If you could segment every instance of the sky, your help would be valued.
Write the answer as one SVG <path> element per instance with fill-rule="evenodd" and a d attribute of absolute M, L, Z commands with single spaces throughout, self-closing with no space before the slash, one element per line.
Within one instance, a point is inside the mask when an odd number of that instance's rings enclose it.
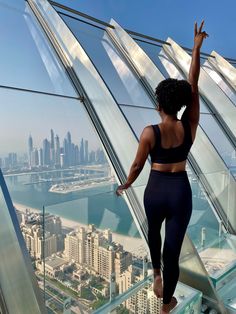
<path fill-rule="evenodd" d="M 197 1 L 191 0 L 95 0 L 58 0 L 58 2 L 107 22 L 113 17 L 123 28 L 132 30 L 164 40 L 169 36 L 183 46 L 191 48 L 193 43 L 193 26 L 195 21 L 200 23 L 203 18 L 205 21 L 205 31 L 209 34 L 209 38 L 205 42 L 202 51 L 209 53 L 214 50 L 226 57 L 232 58 L 236 58 L 236 44 L 235 40 L 236 22 L 236 0 L 201 0 Z"/>

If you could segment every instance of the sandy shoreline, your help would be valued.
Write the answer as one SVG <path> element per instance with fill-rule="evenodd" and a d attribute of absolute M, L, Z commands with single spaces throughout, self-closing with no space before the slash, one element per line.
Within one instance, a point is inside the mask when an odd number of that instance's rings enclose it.
<path fill-rule="evenodd" d="M 116 233 L 112 231 L 112 238 L 114 242 L 117 242 L 123 245 L 124 249 L 137 255 L 140 256 L 145 254 L 146 246 L 144 245 L 144 241 L 140 238 L 136 238 Z M 65 218 L 58 215 L 55 215 L 60 217 L 62 222 L 62 226 L 76 230 L 80 227 L 84 227 L 86 230 L 88 227 L 88 225 Z M 42 212 L 41 210 L 24 205 L 14 202 L 13 204 L 16 209 L 22 212 L 26 212 L 26 208 L 27 209 L 34 213 L 38 213 Z M 102 231 L 104 230 L 97 228 L 96 227 L 97 230 Z"/>

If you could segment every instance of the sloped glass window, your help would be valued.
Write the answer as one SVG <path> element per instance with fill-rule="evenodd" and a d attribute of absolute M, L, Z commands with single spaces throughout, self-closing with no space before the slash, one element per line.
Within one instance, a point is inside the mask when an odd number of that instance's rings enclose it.
<path fill-rule="evenodd" d="M 0 269 L 0 313 L 22 313 L 29 314 L 33 313 L 37 314 L 44 313 L 44 305 L 41 297 L 40 299 L 39 290 L 36 280 L 33 275 L 33 268 L 23 240 L 17 219 L 2 173 L 0 171 L 0 253 L 1 258 Z"/>
<path fill-rule="evenodd" d="M 230 98 L 230 99 L 235 106 L 236 106 L 236 92 L 224 78 L 221 74 L 221 73 L 215 70 L 214 69 L 208 61 L 205 61 L 204 65 L 203 63 L 203 68 L 215 82 L 223 91 L 228 98 Z"/>
<path fill-rule="evenodd" d="M 1 89 L 1 96 L 5 104 L 1 106 L 1 114 L 5 122 L 1 124 L 0 129 L 1 165 L 17 214 L 23 235 L 33 263 L 40 286 L 43 289 L 44 275 L 44 267 L 43 262 L 45 258 L 45 294 L 48 306 L 59 314 L 67 301 L 78 310 L 81 306 L 87 313 L 98 308 L 110 300 L 110 275 L 115 273 L 115 296 L 120 293 L 119 286 L 124 278 L 123 273 L 129 268 L 132 275 L 138 277 L 143 271 L 143 260 L 149 253 L 131 214 L 128 206 L 123 197 L 117 197 L 115 193 L 117 185 L 114 173 L 102 148 L 101 143 L 82 105 L 76 100 L 56 96 L 38 95 L 31 93 L 5 89 Z M 43 218 L 43 206 L 46 212 Z M 149 261 L 149 270 L 151 265 Z"/>
<path fill-rule="evenodd" d="M 118 103 L 123 104 L 131 104 L 136 106 L 153 107 L 153 104 L 145 92 L 141 87 L 141 84 L 139 80 L 130 69 L 125 60 L 121 55 L 110 39 L 106 31 L 106 30 L 92 26 L 88 24 L 64 15 L 65 14 L 59 14 L 71 30 L 90 58 L 101 75 Z"/>
<path fill-rule="evenodd" d="M 69 82 L 65 71 L 57 57 L 48 40 L 42 31 L 35 17 L 26 1 L 0 1 L 0 27 L 2 31 L 0 35 L 1 42 L 0 57 L 0 65 L 1 69 L 0 76 L 0 85 L 10 86 L 15 87 L 72 96 L 76 96 L 75 92 L 72 86 Z"/>

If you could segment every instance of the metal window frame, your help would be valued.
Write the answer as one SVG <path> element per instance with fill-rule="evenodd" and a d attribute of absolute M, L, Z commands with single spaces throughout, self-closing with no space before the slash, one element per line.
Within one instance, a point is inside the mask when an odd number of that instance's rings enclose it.
<path fill-rule="evenodd" d="M 221 71 L 216 68 L 215 64 L 214 64 L 207 59 L 202 65 L 202 67 L 215 82 L 222 90 L 224 92 L 225 96 L 229 98 L 236 107 L 236 91 L 228 81 L 222 73 Z M 217 81 L 214 77 L 215 73 L 216 74 L 218 78 Z"/>
<path fill-rule="evenodd" d="M 218 52 L 212 51 L 211 56 L 215 57 L 214 58 L 210 58 L 208 59 L 209 63 L 213 65 L 224 77 L 236 92 L 236 68 L 231 64 L 230 64 L 228 60 L 217 53 Z"/>

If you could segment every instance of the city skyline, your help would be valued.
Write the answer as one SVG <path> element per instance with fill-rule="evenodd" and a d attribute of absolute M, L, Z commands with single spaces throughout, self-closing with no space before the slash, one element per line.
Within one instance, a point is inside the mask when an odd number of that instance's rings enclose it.
<path fill-rule="evenodd" d="M 41 147 L 35 147 L 32 135 L 30 134 L 28 138 L 28 163 L 30 167 L 34 166 L 44 166 L 42 165 L 51 166 L 59 166 L 63 167 L 67 166 L 71 166 L 79 164 L 87 163 L 92 160 L 92 156 L 89 155 L 88 141 L 82 137 L 78 143 L 78 144 L 73 143 L 72 138 L 70 131 L 67 131 L 66 135 L 62 141 L 60 138 L 51 128 L 50 133 L 50 139 L 46 138 L 42 139 Z"/>
<path fill-rule="evenodd" d="M 77 138 L 77 144 L 74 143 L 70 131 L 67 131 L 66 135 L 62 140 L 52 128 L 48 137 L 42 139 L 40 145 L 36 147 L 33 137 L 30 132 L 25 150 L 21 155 L 16 152 L 8 152 L 6 156 L 0 156 L 0 168 L 11 169 L 24 166 L 24 168 L 27 163 L 29 168 L 41 167 L 62 168 L 79 165 L 97 162 L 105 162 L 105 157 L 104 152 L 101 147 L 96 148 L 95 150 L 90 148 L 89 141 L 83 137 Z"/>
<path fill-rule="evenodd" d="M 19 154 L 25 153 L 25 144 L 30 133 L 34 136 L 35 146 L 41 145 L 42 139 L 47 137 L 50 129 L 56 130 L 57 133 L 60 138 L 64 137 L 69 129 L 72 137 L 74 138 L 83 137 L 89 140 L 91 149 L 96 149 L 101 146 L 100 140 L 96 134 L 95 129 L 90 121 L 84 108 L 77 100 L 66 99 L 53 96 L 54 97 L 38 95 L 36 96 L 31 93 L 16 93 L 15 91 L 3 90 L 2 97 L 2 104 L 0 107 L 0 114 L 5 117 L 1 120 L 0 129 L 0 157 L 9 153 L 10 152 L 15 152 Z"/>

